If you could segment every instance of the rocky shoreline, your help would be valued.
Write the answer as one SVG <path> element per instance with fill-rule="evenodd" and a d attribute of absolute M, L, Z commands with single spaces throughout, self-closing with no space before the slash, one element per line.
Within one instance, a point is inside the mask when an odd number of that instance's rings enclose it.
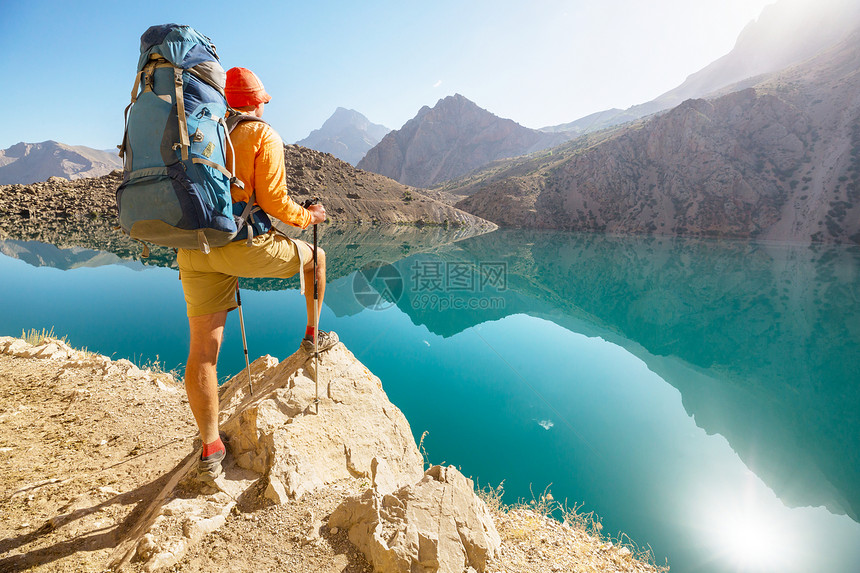
<path fill-rule="evenodd" d="M 637 559 L 630 549 L 601 538 L 598 528 L 570 512 L 563 524 L 546 515 L 553 505 L 548 495 L 520 508 L 504 507 L 492 491 L 476 497 L 472 482 L 452 467 L 425 467 L 404 416 L 387 399 L 379 381 L 340 344 L 319 363 L 326 380 L 319 416 L 308 411 L 312 398 L 308 356 L 301 351 L 281 361 L 267 355 L 253 363 L 254 395 L 247 393 L 245 372 L 222 386 L 222 427 L 230 437 L 231 460 L 217 491 L 203 491 L 188 474 L 193 467 L 195 430 L 182 388 L 172 375 L 71 348 L 61 340 L 0 338 L 0 344 L 0 491 L 0 571 L 101 571 L 107 568 L 134 571 L 266 570 L 289 571 L 479 571 L 494 572 L 617 571 L 641 572 L 662 570 Z"/>
<path fill-rule="evenodd" d="M 371 261 L 391 259 L 396 252 L 411 251 L 497 229 L 494 224 L 454 208 L 445 194 L 409 188 L 380 175 L 358 170 L 330 155 L 289 144 L 285 149 L 288 186 L 294 199 L 300 202 L 312 196 L 321 198 L 329 213 L 330 220 L 320 226 L 320 239 L 330 248 L 340 245 L 348 250 L 349 257 L 331 257 L 330 275 L 336 276 L 356 269 L 338 264 L 367 256 Z M 113 253 L 124 260 L 140 260 L 144 251 L 143 244 L 121 232 L 117 218 L 116 191 L 122 181 L 122 171 L 115 171 L 102 177 L 67 180 L 57 176 L 32 185 L 0 185 L 0 240 L 35 241 L 63 248 L 78 247 Z M 166 267 L 175 266 L 174 249 L 149 245 L 150 249 L 146 264 Z M 304 231 L 279 223 L 279 227 L 292 236 L 310 241 L 310 230 Z M 371 245 L 361 240 L 363 235 L 378 233 L 383 236 L 382 244 L 377 238 Z M 380 247 L 387 249 L 392 252 L 379 252 Z"/>
<path fill-rule="evenodd" d="M 318 197 L 326 206 L 331 222 L 352 224 L 436 226 L 448 228 L 474 228 L 488 230 L 496 228 L 494 224 L 455 208 L 448 203 L 454 200 L 441 192 L 431 192 L 406 186 L 380 175 L 356 169 L 331 155 L 295 145 L 286 145 L 285 162 L 288 188 L 292 198 L 299 203 L 311 197 Z M 77 235 L 104 237 L 107 246 L 101 250 L 140 252 L 141 245 L 119 231 L 116 204 L 116 190 L 122 182 L 122 171 L 116 171 L 101 177 L 70 180 L 54 176 L 43 182 L 26 185 L 0 185 L 0 238 L 29 239 L 55 244 L 73 243 Z"/>

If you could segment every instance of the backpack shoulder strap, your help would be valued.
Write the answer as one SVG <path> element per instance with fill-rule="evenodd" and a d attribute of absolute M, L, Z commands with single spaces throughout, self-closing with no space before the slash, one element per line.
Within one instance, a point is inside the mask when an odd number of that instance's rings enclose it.
<path fill-rule="evenodd" d="M 233 150 L 232 142 L 230 138 L 230 135 L 237 125 L 246 121 L 258 121 L 266 123 L 263 119 L 242 113 L 228 107 L 228 116 L 219 120 L 224 125 L 225 131 L 225 137 L 227 145 Z M 244 190 L 244 185 L 235 175 L 235 158 L 233 158 L 234 163 L 231 167 L 230 172 L 230 184 Z"/>
<path fill-rule="evenodd" d="M 228 117 L 226 118 L 227 134 L 232 133 L 236 126 L 247 121 L 258 121 L 267 124 L 267 122 L 261 118 L 235 111 L 237 110 L 230 109 Z"/>
<path fill-rule="evenodd" d="M 249 247 L 252 243 L 253 237 L 253 225 L 248 223 L 255 212 L 262 212 L 262 209 L 256 203 L 255 193 L 252 192 L 240 215 L 236 216 L 237 225 L 240 230 L 243 226 L 247 226 L 247 240 Z M 229 107 L 227 117 L 225 121 L 227 143 L 232 150 L 232 143 L 230 139 L 230 135 L 235 128 L 241 123 L 258 121 L 268 125 L 263 119 L 252 115 L 244 114 Z M 230 179 L 232 184 L 244 189 L 243 183 L 235 176 L 235 163 L 232 168 L 234 176 Z"/>

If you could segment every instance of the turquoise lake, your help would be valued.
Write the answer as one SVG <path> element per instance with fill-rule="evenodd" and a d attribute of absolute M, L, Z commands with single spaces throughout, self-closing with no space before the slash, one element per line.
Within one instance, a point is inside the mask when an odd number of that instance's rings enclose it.
<path fill-rule="evenodd" d="M 390 399 L 407 415 L 416 438 L 428 431 L 424 444 L 432 462 L 456 465 L 482 485 L 503 483 L 507 501 L 527 500 L 549 488 L 555 499 L 598 514 L 608 535 L 623 532 L 677 572 L 857 573 L 860 562 L 860 248 L 660 238 L 626 238 L 550 232 L 501 231 L 464 238 L 436 229 L 428 230 L 326 229 L 321 240 L 332 262 L 321 327 L 336 330 L 347 347 L 381 379 Z M 142 364 L 156 359 L 170 368 L 181 368 L 187 353 L 187 325 L 180 282 L 167 254 L 147 265 L 98 249 L 64 248 L 27 241 L 0 240 L 0 335 L 20 335 L 23 329 L 52 328 L 75 346 Z M 283 358 L 297 349 L 304 327 L 304 301 L 291 281 L 244 281 L 242 297 L 250 355 Z M 224 379 L 245 367 L 237 313 L 230 314 L 218 371 Z"/>

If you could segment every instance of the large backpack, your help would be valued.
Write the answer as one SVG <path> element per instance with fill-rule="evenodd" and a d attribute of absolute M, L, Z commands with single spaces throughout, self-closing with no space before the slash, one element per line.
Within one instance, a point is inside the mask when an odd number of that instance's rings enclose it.
<path fill-rule="evenodd" d="M 129 106 L 125 109 L 125 132 L 119 155 L 124 158 L 124 179 L 117 192 L 120 227 L 133 238 L 162 246 L 209 251 L 211 247 L 224 245 L 235 239 L 252 211 L 258 210 L 253 199 L 235 216 L 230 191 L 231 183 L 241 188 L 242 184 L 226 166 L 226 148 L 229 138 L 225 117 L 228 108 L 224 94 L 226 76 L 211 40 L 190 27 L 171 24 L 150 27 L 141 37 L 140 57 Z M 248 228 L 249 242 L 254 230 Z"/>

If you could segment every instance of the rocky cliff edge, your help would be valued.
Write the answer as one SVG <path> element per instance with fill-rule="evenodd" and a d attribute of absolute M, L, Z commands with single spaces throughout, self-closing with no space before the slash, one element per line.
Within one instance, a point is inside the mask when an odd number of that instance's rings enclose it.
<path fill-rule="evenodd" d="M 0 459 L 0 512 L 0 571 L 20 570 L 131 571 L 259 570 L 356 572 L 573 571 L 588 566 L 619 571 L 658 571 L 636 559 L 629 549 L 615 545 L 569 522 L 561 523 L 527 508 L 504 510 L 491 495 L 489 507 L 475 492 L 473 482 L 453 467 L 433 466 L 427 472 L 405 416 L 386 397 L 381 382 L 340 343 L 319 360 L 319 413 L 314 407 L 313 361 L 302 350 L 281 361 L 267 355 L 251 365 L 251 386 L 244 370 L 221 387 L 221 423 L 230 452 L 217 488 L 206 490 L 193 478 L 198 447 L 184 393 L 171 374 L 75 349 L 60 340 L 0 337 Z"/>

